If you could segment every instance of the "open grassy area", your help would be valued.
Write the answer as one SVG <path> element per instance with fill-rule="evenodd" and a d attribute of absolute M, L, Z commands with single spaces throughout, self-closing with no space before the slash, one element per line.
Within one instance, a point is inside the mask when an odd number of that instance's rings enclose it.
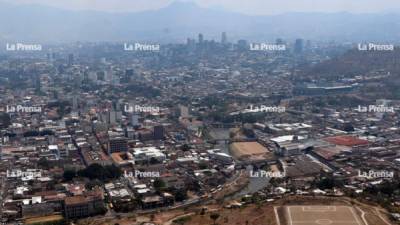
<path fill-rule="evenodd" d="M 64 219 L 65 218 L 61 215 L 50 215 L 52 216 L 47 216 L 31 218 L 25 220 L 25 224 L 50 224 L 52 222 L 63 221 Z M 55 222 L 54 224 L 56 224 Z"/>

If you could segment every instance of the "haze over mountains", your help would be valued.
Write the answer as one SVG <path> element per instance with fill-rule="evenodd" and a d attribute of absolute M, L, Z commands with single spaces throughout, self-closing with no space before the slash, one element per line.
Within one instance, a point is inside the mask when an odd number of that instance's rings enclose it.
<path fill-rule="evenodd" d="M 288 39 L 301 38 L 313 40 L 335 41 L 365 41 L 398 42 L 400 38 L 400 13 L 362 14 L 355 14 L 343 12 L 339 13 L 289 13 L 267 16 L 252 16 L 220 10 L 202 8 L 193 3 L 176 2 L 164 8 L 157 10 L 132 13 L 113 13 L 93 11 L 71 11 L 39 5 L 16 5 L 0 1 L 0 42 L 15 42 L 20 41 L 37 43 L 41 44 L 80 41 L 117 41 L 121 42 L 134 40 L 143 41 L 151 41 L 163 43 L 170 42 L 184 42 L 187 37 L 196 38 L 198 33 L 203 33 L 206 39 L 220 40 L 221 31 L 227 32 L 230 41 L 235 41 L 239 39 L 245 39 L 256 41 L 274 40 L 278 38 Z"/>

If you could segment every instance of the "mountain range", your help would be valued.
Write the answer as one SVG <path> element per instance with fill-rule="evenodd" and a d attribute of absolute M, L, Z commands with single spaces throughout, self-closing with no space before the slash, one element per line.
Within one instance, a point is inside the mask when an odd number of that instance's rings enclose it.
<path fill-rule="evenodd" d="M 0 42 L 32 42 L 41 44 L 46 43 L 57 43 L 81 41 L 99 42 L 104 41 L 120 42 L 129 41 L 150 41 L 162 43 L 171 42 L 184 42 L 187 37 L 196 38 L 198 33 L 203 33 L 206 39 L 220 40 L 221 32 L 226 31 L 231 42 L 240 39 L 246 39 L 254 41 L 274 40 L 280 38 L 291 40 L 297 38 L 326 41 L 344 41 L 355 42 L 366 41 L 397 42 L 400 38 L 400 13 L 355 14 L 346 12 L 328 13 L 307 13 L 295 12 L 276 15 L 252 16 L 218 9 L 202 8 L 194 3 L 182 2 L 175 2 L 161 9 L 148 11 L 124 13 L 115 13 L 96 11 L 77 11 L 60 9 L 41 5 L 18 5 L 0 1 Z"/>

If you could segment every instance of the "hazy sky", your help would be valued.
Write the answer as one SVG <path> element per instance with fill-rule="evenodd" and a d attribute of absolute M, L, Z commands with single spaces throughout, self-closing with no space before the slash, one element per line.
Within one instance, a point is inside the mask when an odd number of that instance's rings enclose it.
<path fill-rule="evenodd" d="M 330 12 L 345 11 L 358 13 L 369 12 L 400 12 L 400 0 L 180 0 L 183 1 L 190 1 L 195 2 L 200 6 L 217 8 L 254 15 L 257 14 L 275 14 L 287 12 L 307 12 L 311 11 L 324 12 Z M 0 0 L 5 1 L 22 4 L 29 4 L 36 3 L 53 6 L 60 8 L 77 10 L 86 9 L 115 12 L 122 11 L 139 11 L 156 9 L 164 7 L 175 0 Z"/>

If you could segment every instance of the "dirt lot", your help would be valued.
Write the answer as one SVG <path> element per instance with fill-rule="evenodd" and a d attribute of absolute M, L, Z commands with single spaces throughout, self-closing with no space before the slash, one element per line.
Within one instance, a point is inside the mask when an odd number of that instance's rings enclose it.
<path fill-rule="evenodd" d="M 260 144 L 256 142 L 237 142 L 231 144 L 231 148 L 233 152 L 238 158 L 249 155 L 255 155 L 264 154 L 269 152 L 269 150 Z"/>
<path fill-rule="evenodd" d="M 275 202 L 254 204 L 243 206 L 239 208 L 231 209 L 224 208 L 223 205 L 216 204 L 203 206 L 190 207 L 186 209 L 180 209 L 146 215 L 136 216 L 122 216 L 119 218 L 108 218 L 100 217 L 96 219 L 85 220 L 85 222 L 81 221 L 77 225 L 113 225 L 117 223 L 121 225 L 141 225 L 146 222 L 151 222 L 148 224 L 163 225 L 211 225 L 215 222 L 210 218 L 211 214 L 215 213 L 219 215 L 216 224 L 221 225 L 278 225 L 275 214 L 279 214 L 280 225 L 290 225 L 285 206 L 308 206 L 317 205 L 321 207 L 317 208 L 310 208 L 314 210 L 309 211 L 312 223 L 306 225 L 320 225 L 325 222 L 331 225 L 335 225 L 334 221 L 338 222 L 346 219 L 350 225 L 394 225 L 387 217 L 383 209 L 376 206 L 367 205 L 348 198 L 308 196 L 310 197 L 298 196 L 290 196 L 283 199 L 276 200 Z M 342 206 L 344 211 L 341 215 L 347 215 L 347 217 L 339 216 L 333 213 L 330 218 L 320 218 L 316 210 L 327 208 L 325 206 L 331 206 L 340 212 Z M 295 218 L 291 218 L 299 221 L 305 219 L 305 214 L 297 213 L 294 211 Z M 359 222 L 353 221 L 350 217 L 357 218 Z M 344 225 L 346 223 L 340 223 L 340 225 Z M 346 208 L 351 209 L 346 211 Z M 296 223 L 291 224 L 296 225 Z"/>
<path fill-rule="evenodd" d="M 248 161 L 246 160 L 255 161 L 268 159 L 273 157 L 273 155 L 271 151 L 260 144 L 261 143 L 255 142 L 235 142 L 230 145 L 230 151 L 235 158 L 239 160 L 243 160 Z"/>
<path fill-rule="evenodd" d="M 49 222 L 60 221 L 64 219 L 64 217 L 60 215 L 53 215 L 51 216 L 47 216 L 32 218 L 26 220 L 25 223 L 26 224 L 33 224 L 44 223 Z"/>
<path fill-rule="evenodd" d="M 271 225 L 277 225 L 275 219 L 273 215 L 274 214 L 272 206 L 258 206 L 252 205 L 246 207 L 234 209 L 227 209 L 211 210 L 203 215 L 198 214 L 187 217 L 185 224 L 190 225 L 209 225 L 213 224 L 213 220 L 210 218 L 211 214 L 215 214 L 220 215 L 216 221 L 218 225 Z M 176 225 L 180 223 L 173 223 L 171 224 Z M 163 223 L 166 225 L 169 223 Z"/>
<path fill-rule="evenodd" d="M 353 214 L 357 215 L 358 222 L 346 222 L 352 225 L 391 225 L 395 224 L 390 221 L 387 216 L 384 210 L 377 206 L 361 203 L 353 199 L 348 198 L 344 197 L 341 198 L 337 197 L 313 197 L 295 196 L 291 196 L 291 197 L 283 199 L 279 201 L 279 206 L 276 206 L 279 216 L 282 225 L 290 224 L 290 219 L 293 223 L 293 218 L 288 218 L 288 214 L 286 208 L 281 206 L 293 205 L 297 205 L 308 206 L 317 204 L 327 206 L 347 206 L 352 208 Z M 334 225 L 333 220 L 328 224 Z M 340 219 L 347 217 L 345 216 L 340 216 Z M 291 224 L 296 225 L 296 222 Z M 319 221 L 323 223 L 325 221 Z M 317 219 L 314 219 L 315 222 Z M 344 225 L 345 223 L 341 223 Z"/>
<path fill-rule="evenodd" d="M 310 206 L 298 205 L 289 205 L 284 207 L 286 211 L 289 220 L 288 225 L 294 225 L 306 223 L 310 225 L 365 225 L 361 220 L 356 213 L 356 209 L 350 206 L 337 206 L 315 205 Z"/>

